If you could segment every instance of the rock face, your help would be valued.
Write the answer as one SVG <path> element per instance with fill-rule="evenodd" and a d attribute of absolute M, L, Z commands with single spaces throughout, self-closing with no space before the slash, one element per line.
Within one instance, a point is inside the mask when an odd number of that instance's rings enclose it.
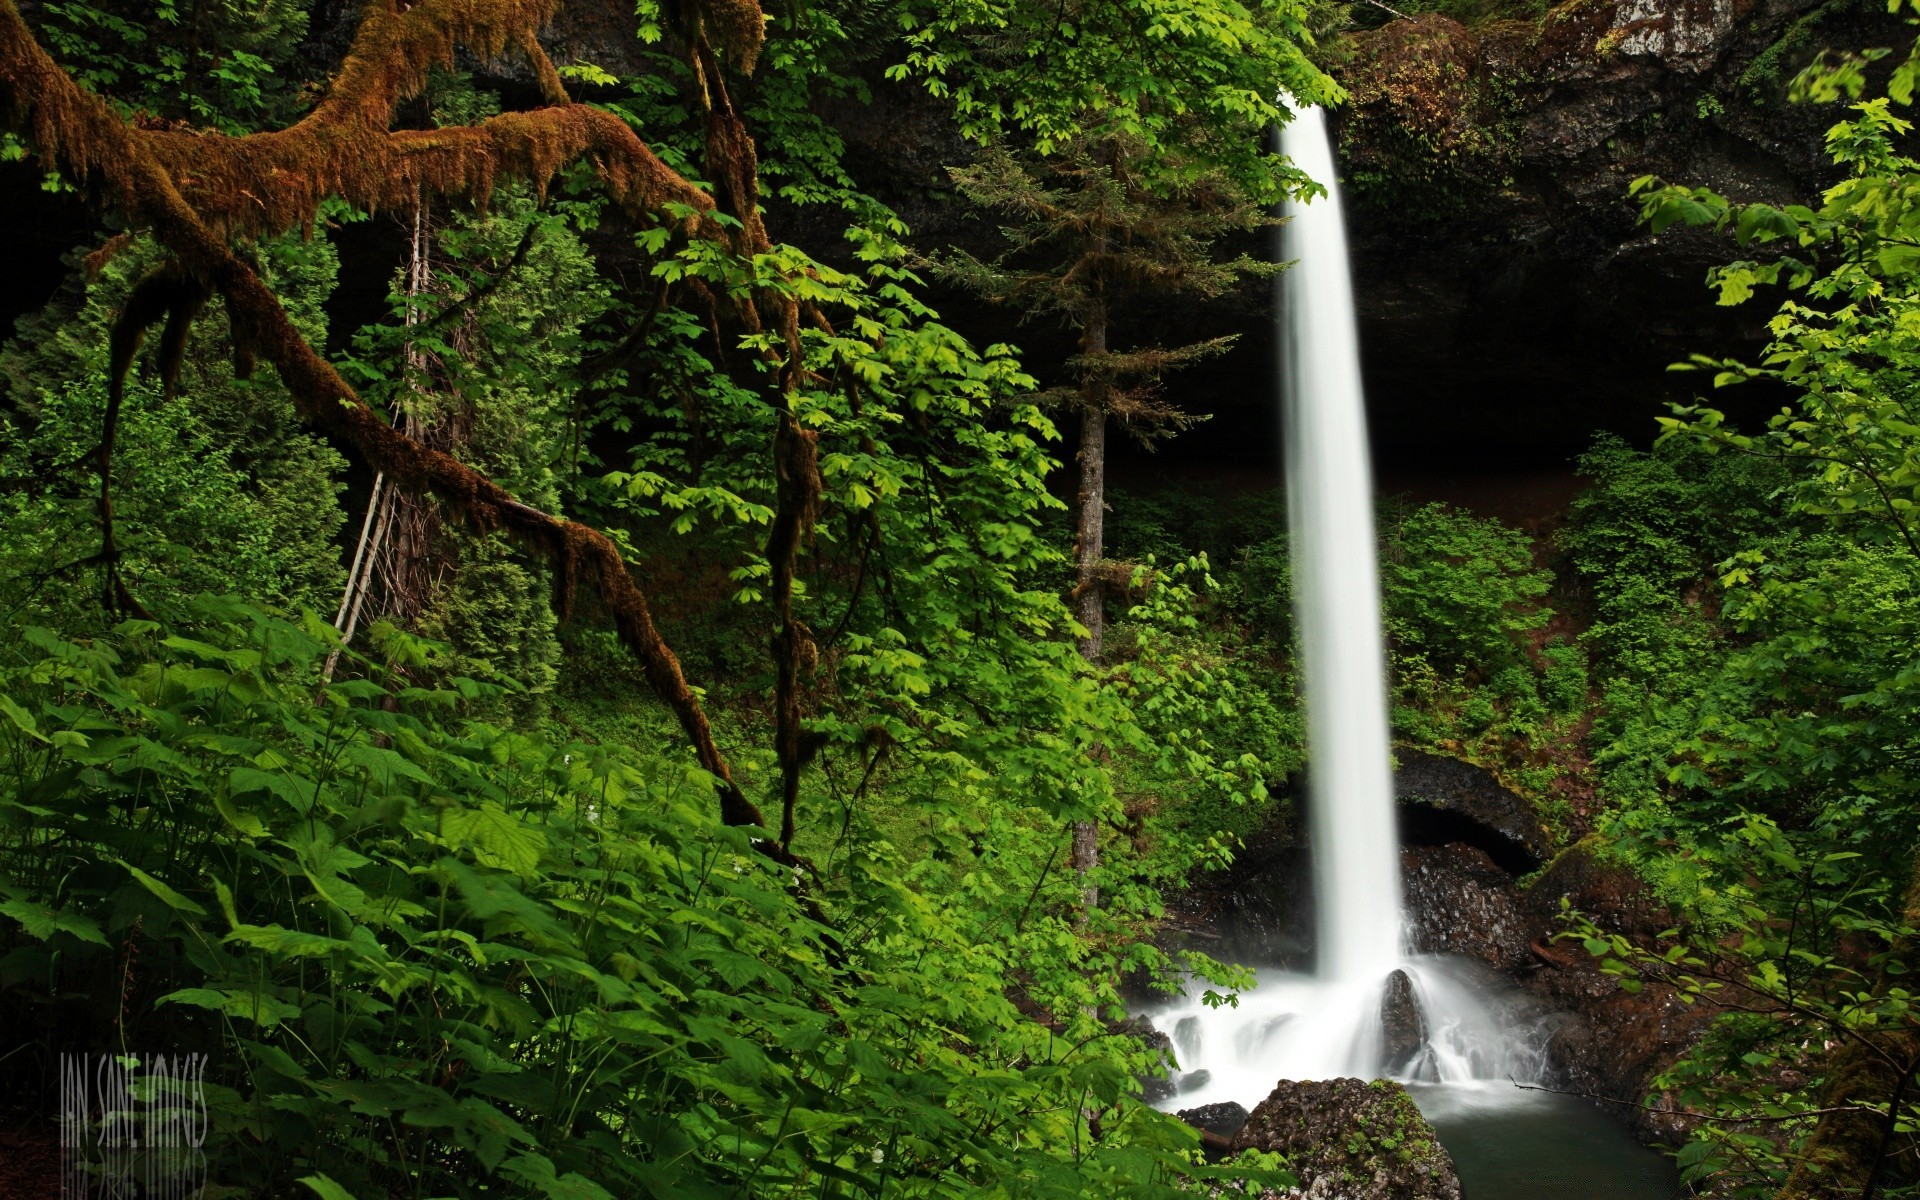
<path fill-rule="evenodd" d="M 1402 1086 L 1393 1082 L 1339 1079 L 1316 1082 L 1283 1081 L 1257 1106 L 1233 1140 L 1235 1150 L 1252 1148 L 1281 1153 L 1299 1180 L 1302 1196 L 1316 1200 L 1460 1200 L 1460 1189 L 1451 1159 Z"/>
<path fill-rule="evenodd" d="M 1529 966 L 1536 961 L 1528 943 L 1541 932 L 1536 917 L 1526 910 L 1511 877 L 1477 847 L 1454 842 L 1438 846 L 1407 846 L 1402 853 L 1403 884 L 1409 932 L 1417 952 L 1461 954 L 1503 971 Z"/>
<path fill-rule="evenodd" d="M 1336 72 L 1352 95 L 1339 130 L 1369 399 L 1387 458 L 1578 451 L 1596 426 L 1647 437 L 1662 399 L 1695 384 L 1663 375 L 1664 366 L 1705 345 L 1735 352 L 1755 343 L 1769 306 L 1717 310 L 1701 284 L 1705 266 L 1737 256 L 1725 238 L 1677 230 L 1652 238 L 1640 226 L 1627 187 L 1643 174 L 1707 187 L 1738 200 L 1810 200 L 1831 178 L 1820 147 L 1832 107 L 1787 104 L 1786 83 L 1820 48 L 1903 47 L 1910 37 L 1874 6 L 1822 7 L 1819 0 L 1562 0 L 1543 14 L 1466 26 L 1435 13 L 1397 21 L 1351 37 L 1352 55 Z"/>
<path fill-rule="evenodd" d="M 1403 822 L 1413 826 L 1424 820 L 1436 830 L 1433 840 L 1470 841 L 1480 846 L 1502 867 L 1512 874 L 1528 873 L 1552 854 L 1552 839 L 1531 802 L 1501 785 L 1489 771 L 1473 764 L 1420 751 L 1403 749 L 1396 752 L 1399 765 L 1394 777 L 1395 796 L 1403 806 Z M 1459 829 L 1459 836 L 1446 837 L 1449 816 L 1469 819 L 1478 830 Z M 1489 840 L 1483 831 L 1490 831 L 1498 837 Z M 1428 840 L 1417 836 L 1407 840 Z"/>
<path fill-rule="evenodd" d="M 1405 865 L 1406 899 L 1417 950 L 1466 954 L 1503 969 L 1529 962 L 1529 918 L 1520 914 L 1511 876 L 1534 870 L 1551 853 L 1551 839 L 1530 803 L 1502 786 L 1483 768 L 1421 752 L 1401 749 L 1395 785 L 1403 837 L 1420 858 Z M 1303 969 L 1310 967 L 1315 915 L 1307 850 L 1281 828 L 1251 837 L 1231 868 L 1203 879 L 1172 901 L 1168 932 L 1202 950 L 1258 965 Z"/>
<path fill-rule="evenodd" d="M 1701 1034 L 1712 1015 L 1705 1006 L 1686 1006 L 1671 987 L 1650 981 L 1639 993 L 1627 993 L 1576 945 L 1544 943 L 1556 926 L 1562 898 L 1610 931 L 1648 940 L 1671 924 L 1670 915 L 1629 872 L 1599 862 L 1581 846 L 1562 855 L 1528 890 L 1525 901 L 1542 936 L 1542 967 L 1526 977 L 1522 986 L 1530 994 L 1563 1015 L 1549 1044 L 1550 1057 L 1571 1090 L 1636 1102 L 1646 1095 L 1650 1080 Z M 1672 1141 L 1689 1127 L 1684 1119 L 1635 1109 L 1622 1109 L 1642 1135 Z"/>
<path fill-rule="evenodd" d="M 1310 964 L 1314 915 L 1310 872 L 1305 849 L 1277 829 L 1252 837 L 1229 869 L 1206 876 L 1169 902 L 1168 936 L 1205 952 L 1240 962 L 1303 969 Z"/>
<path fill-rule="evenodd" d="M 1402 970 L 1396 969 L 1389 975 L 1384 988 L 1381 1005 L 1381 1021 L 1383 1037 L 1382 1051 L 1385 1058 L 1387 1075 L 1403 1076 L 1425 1047 L 1428 1039 L 1428 1026 L 1415 994 L 1411 978 Z"/>

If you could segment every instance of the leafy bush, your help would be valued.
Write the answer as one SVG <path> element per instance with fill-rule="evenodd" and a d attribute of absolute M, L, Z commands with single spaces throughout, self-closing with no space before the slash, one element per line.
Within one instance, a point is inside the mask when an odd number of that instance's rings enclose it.
<path fill-rule="evenodd" d="M 156 379 L 131 379 L 120 416 L 113 473 L 113 500 L 122 572 L 139 602 L 158 613 L 199 592 L 239 592 L 265 603 L 332 608 L 345 574 L 334 538 L 345 520 L 338 498 L 345 461 L 325 441 L 301 430 L 288 396 L 271 373 L 236 379 L 223 311 L 212 306 L 195 324 L 177 395 L 167 399 Z M 97 451 L 107 404 L 108 330 L 137 280 L 163 258 L 156 247 L 139 240 L 116 256 L 95 280 L 76 286 L 23 324 L 0 358 L 0 605 L 70 629 L 97 626 L 99 564 Z M 325 332 L 321 302 L 334 282 L 338 262 L 327 242 L 289 238 L 265 241 L 257 253 L 297 323 L 317 339 Z"/>
<path fill-rule="evenodd" d="M 1551 574 L 1533 565 L 1531 541 L 1522 532 L 1441 504 L 1428 504 L 1388 520 L 1382 531 L 1381 580 L 1384 624 L 1397 654 L 1423 658 L 1437 670 L 1451 677 L 1495 678 L 1511 668 L 1527 666 L 1526 636 L 1548 623 L 1552 613 L 1539 603 L 1551 588 Z"/>
<path fill-rule="evenodd" d="M 955 917 L 1012 922 L 1016 904 L 987 905 L 977 888 L 952 907 L 916 889 L 885 843 L 863 841 L 837 878 L 804 884 L 757 850 L 751 831 L 718 825 L 708 780 L 683 761 L 616 746 L 551 743 L 459 717 L 477 684 L 452 692 L 411 688 L 380 662 L 363 662 L 367 678 L 314 687 L 332 632 L 315 618 L 296 624 L 229 602 L 201 602 L 192 638 L 137 620 L 91 642 L 30 628 L 0 675 L 0 942 L 8 1020 L 67 1033 L 59 1049 L 165 1048 L 211 1055 L 209 1168 L 219 1194 L 283 1194 L 300 1178 L 325 1195 L 415 1192 L 447 1196 L 870 1195 L 1178 1196 L 1191 1180 L 1227 1178 L 1199 1162 L 1192 1130 L 1127 1098 L 1147 1058 L 1131 1037 L 1070 1035 L 1021 1015 L 1011 985 L 1083 957 L 1070 924 L 1035 916 L 1014 960 Z M 429 667 L 434 648 L 385 629 L 379 643 L 394 666 Z M 1101 1136 L 1087 1139 L 1088 1111 L 1101 1112 Z"/>

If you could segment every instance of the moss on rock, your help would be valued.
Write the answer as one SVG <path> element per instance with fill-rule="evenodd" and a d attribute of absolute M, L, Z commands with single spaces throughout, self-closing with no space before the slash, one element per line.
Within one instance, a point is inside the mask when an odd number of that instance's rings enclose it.
<path fill-rule="evenodd" d="M 1338 1079 L 1312 1082 L 1282 1081 L 1253 1112 L 1234 1140 L 1235 1149 L 1257 1149 L 1281 1154 L 1298 1178 L 1303 1197 L 1330 1200 L 1461 1200 L 1452 1160 L 1401 1084 L 1383 1080 Z"/>

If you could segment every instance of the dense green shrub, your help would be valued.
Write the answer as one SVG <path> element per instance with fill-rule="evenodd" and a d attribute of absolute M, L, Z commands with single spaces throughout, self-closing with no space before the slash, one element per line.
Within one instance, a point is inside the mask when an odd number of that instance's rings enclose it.
<path fill-rule="evenodd" d="M 1527 635 L 1547 624 L 1552 614 L 1540 603 L 1551 587 L 1550 573 L 1534 566 L 1531 541 L 1524 533 L 1444 504 L 1428 504 L 1388 520 L 1382 530 L 1381 583 L 1385 629 L 1398 655 L 1422 658 L 1437 670 L 1452 677 L 1497 678 L 1514 667 L 1527 667 Z"/>
<path fill-rule="evenodd" d="M 64 1033 L 58 1050 L 166 1049 L 210 1054 L 210 1178 L 222 1194 L 281 1194 L 308 1177 L 323 1195 L 544 1196 L 806 1194 L 1169 1196 L 1217 1171 L 1199 1163 L 1193 1131 L 1126 1098 L 1145 1059 L 1131 1037 L 1087 1036 L 1087 1015 L 1066 1007 L 1057 1030 L 1021 1014 L 1012 984 L 1048 997 L 1053 977 L 1077 977 L 1088 949 L 1070 922 L 1031 908 L 1037 859 L 1020 860 L 1019 811 L 1002 807 L 998 870 L 1007 885 L 986 891 L 933 861 L 913 865 L 858 830 L 832 875 L 801 881 L 756 850 L 751 831 L 718 825 L 708 782 L 683 759 L 637 748 L 546 741 L 461 718 L 478 685 L 440 692 L 407 686 L 392 666 L 429 667 L 436 649 L 386 629 L 362 679 L 314 687 L 332 633 L 320 621 L 291 623 L 230 602 L 197 604 L 194 637 L 136 620 L 92 641 L 29 628 L 0 669 L 0 959 L 8 1023 Z M 957 885 L 949 895 L 911 885 L 929 871 Z M 1087 1109 L 1102 1112 L 1102 1137 L 1084 1140 Z"/>

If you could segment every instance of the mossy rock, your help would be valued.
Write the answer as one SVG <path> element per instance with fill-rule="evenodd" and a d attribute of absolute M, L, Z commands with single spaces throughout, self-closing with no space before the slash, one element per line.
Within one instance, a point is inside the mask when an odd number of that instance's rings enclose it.
<path fill-rule="evenodd" d="M 1314 1200 L 1460 1200 L 1460 1188 L 1450 1157 L 1401 1084 L 1382 1080 L 1337 1079 L 1312 1082 L 1282 1081 L 1254 1111 L 1234 1139 L 1235 1149 L 1253 1148 L 1281 1154 L 1299 1180 L 1302 1197 Z"/>

